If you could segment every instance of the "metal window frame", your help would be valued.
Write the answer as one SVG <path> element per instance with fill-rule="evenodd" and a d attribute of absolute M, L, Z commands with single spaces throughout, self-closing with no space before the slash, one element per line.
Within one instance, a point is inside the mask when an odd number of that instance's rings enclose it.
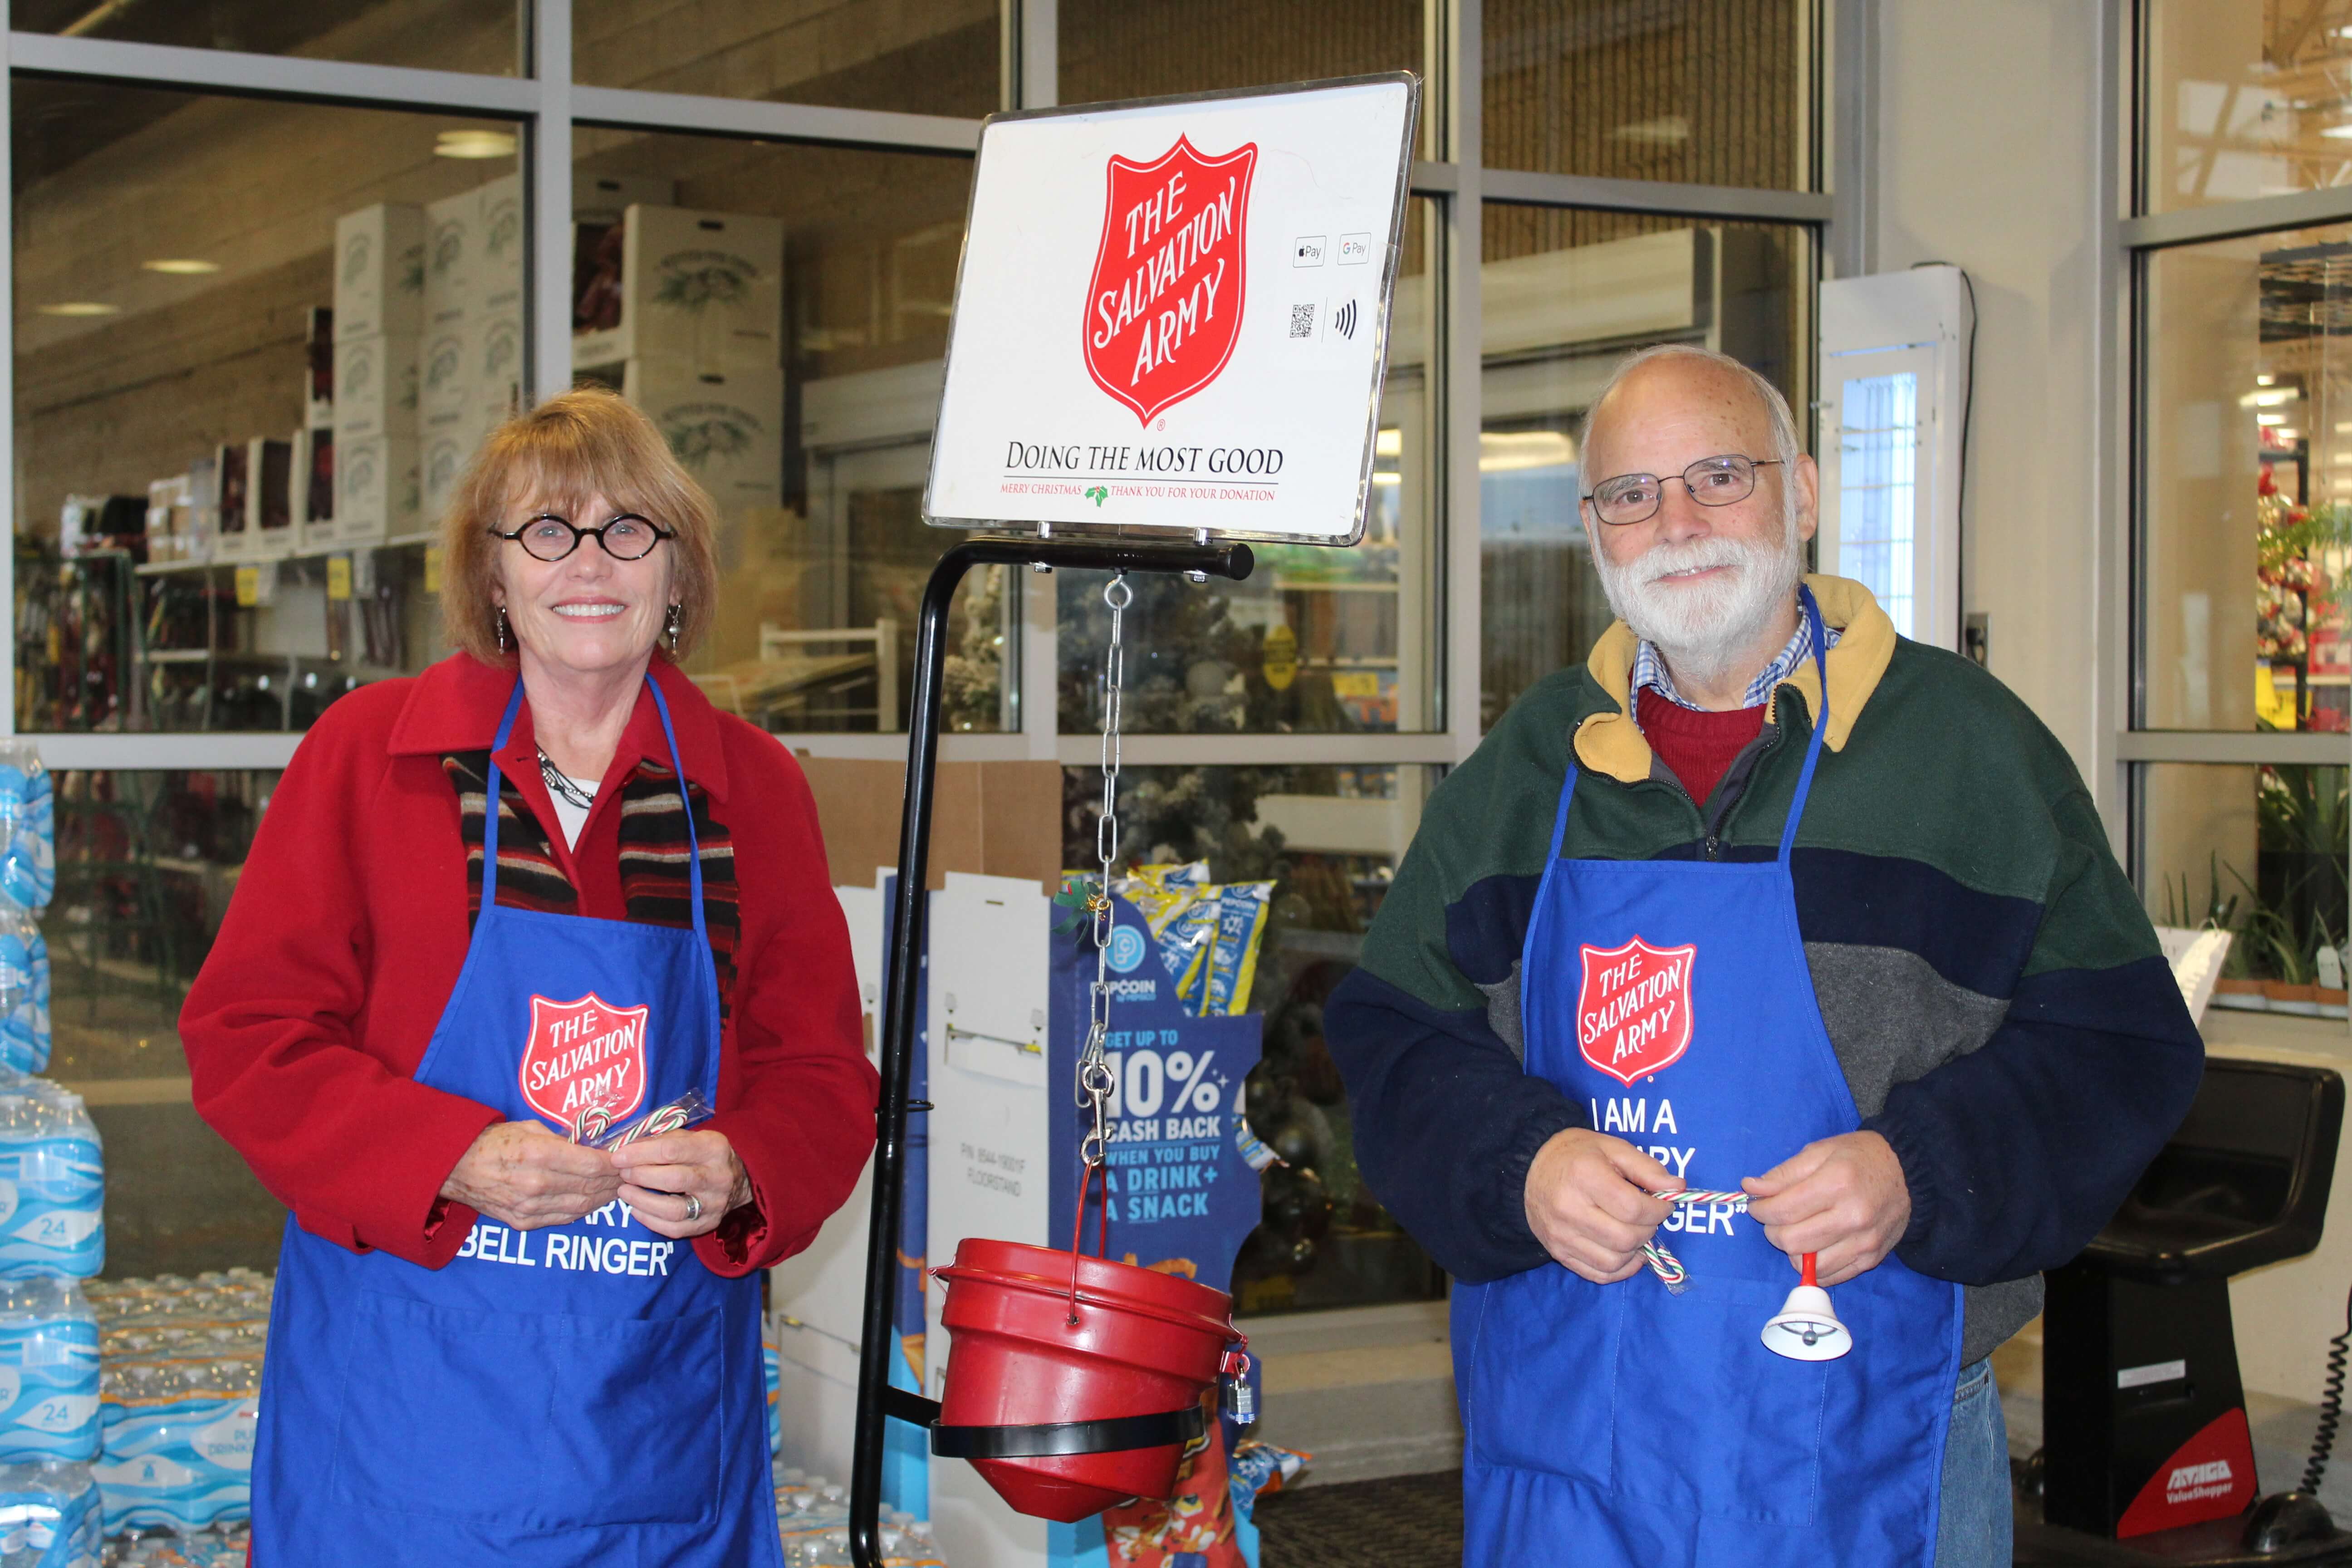
<path fill-rule="evenodd" d="M 1434 312 L 1431 511 L 1441 573 L 1431 647 L 1436 727 L 1410 734 L 1134 735 L 1126 754 L 1137 765 L 1449 765 L 1466 758 L 1480 741 L 1480 241 L 1486 202 L 1807 226 L 1816 260 L 1867 254 L 1871 158 L 1837 157 L 1830 176 L 1844 195 L 1638 182 L 1483 166 L 1484 0 L 1424 0 L 1427 159 L 1414 163 L 1411 190 L 1436 203 L 1439 303 Z M 340 106 L 433 111 L 509 120 L 522 128 L 531 224 L 526 251 L 532 287 L 529 358 L 537 389 L 570 381 L 569 249 L 546 238 L 569 233 L 573 128 L 585 126 L 767 140 L 859 149 L 968 157 L 978 142 L 977 120 L 600 87 L 572 80 L 573 0 L 519 0 L 519 61 L 529 74 L 504 77 L 5 31 L 0 95 L 12 91 L 14 72 Z M 1806 169 L 1822 184 L 1832 121 L 1864 138 L 1874 122 L 1876 0 L 1817 0 L 1805 11 Z M 1013 734 L 943 736 L 945 759 L 1093 761 L 1090 739 L 1057 731 L 1055 610 L 1052 578 L 1031 575 L 1024 595 L 1016 679 L 1021 728 Z M 53 768 L 279 769 L 292 757 L 299 733 L 41 733 L 38 738 Z M 1001 0 L 1000 100 L 1008 107 L 1046 107 L 1057 101 L 1059 0 Z M 898 757 L 899 736 L 782 734 L 782 743 L 821 756 Z M 0 733 L 16 733 L 13 551 L 0 553 L 0 626 L 13 676 L 0 694 Z M 13 321 L 3 313 L 10 417 L 0 421 L 0 471 L 14 471 Z M 0 293 L 13 297 L 13 203 L 0 224 Z M 0 100 L 0 155 L 7 153 L 8 103 Z"/>
<path fill-rule="evenodd" d="M 2145 881 L 2145 782 L 2151 764 L 2352 766 L 2352 736 L 2304 731 L 2185 731 L 2138 728 L 2146 676 L 2143 579 L 2147 555 L 2145 474 L 2148 263 L 2164 251 L 2221 240 L 2352 221 L 2352 187 L 2336 187 L 2158 214 L 2139 210 L 2147 203 L 2145 12 L 2153 0 L 2100 0 L 2103 39 L 2099 121 L 2107 139 L 2099 161 L 2101 212 L 2113 215 L 2100 258 L 2098 482 L 2099 668 L 2094 788 L 2101 812 L 2136 883 Z"/>

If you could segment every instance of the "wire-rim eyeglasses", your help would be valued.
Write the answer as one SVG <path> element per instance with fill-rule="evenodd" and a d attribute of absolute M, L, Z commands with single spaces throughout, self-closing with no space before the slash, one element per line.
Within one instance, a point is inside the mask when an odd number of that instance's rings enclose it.
<path fill-rule="evenodd" d="M 1781 459 L 1759 459 L 1735 453 L 1700 458 L 1669 479 L 1678 478 L 1694 501 L 1712 508 L 1735 504 L 1754 493 L 1758 468 L 1778 464 Z M 1615 476 L 1598 483 L 1581 500 L 1591 504 L 1600 521 L 1612 526 L 1624 526 L 1646 521 L 1656 514 L 1663 502 L 1664 478 L 1643 473 Z"/>

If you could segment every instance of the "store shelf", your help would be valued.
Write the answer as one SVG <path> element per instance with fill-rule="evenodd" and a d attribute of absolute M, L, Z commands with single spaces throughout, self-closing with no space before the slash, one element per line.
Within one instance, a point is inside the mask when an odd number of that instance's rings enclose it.
<path fill-rule="evenodd" d="M 399 549 L 435 544 L 439 540 L 438 531 L 390 537 L 373 545 L 343 545 L 320 550 L 296 552 L 262 558 L 196 562 L 181 561 L 141 563 L 134 566 L 134 574 L 143 577 L 206 571 L 231 571 L 242 565 L 257 565 L 270 562 L 320 560 L 338 555 L 348 555 L 360 549 Z"/>

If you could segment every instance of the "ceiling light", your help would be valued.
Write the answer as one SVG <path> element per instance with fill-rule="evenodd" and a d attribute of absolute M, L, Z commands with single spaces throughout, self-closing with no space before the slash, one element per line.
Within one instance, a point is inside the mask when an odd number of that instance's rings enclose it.
<path fill-rule="evenodd" d="M 198 276 L 214 274 L 221 270 L 221 263 L 197 258 L 160 258 L 148 260 L 142 263 L 143 269 L 163 274 L 179 276 Z"/>
<path fill-rule="evenodd" d="M 40 314 L 57 317 L 99 317 L 119 313 L 120 307 L 110 303 L 91 301 L 67 301 L 47 304 L 37 307 Z"/>
<path fill-rule="evenodd" d="M 2284 414 L 2276 413 L 2262 413 L 2257 416 L 2258 426 L 2283 426 L 2287 416 Z"/>
<path fill-rule="evenodd" d="M 1575 448 L 1566 433 L 1546 430 L 1514 432 L 1481 432 L 1479 469 L 1483 472 L 1508 471 L 1570 465 L 1575 461 Z"/>
<path fill-rule="evenodd" d="M 2296 428 L 2282 426 L 2270 431 L 2269 434 L 2281 443 L 2291 444 L 2302 439 L 2302 432 Z"/>
<path fill-rule="evenodd" d="M 2319 133 L 2322 137 L 2341 140 L 2352 139 L 2352 122 L 2347 122 L 2323 128 Z"/>
<path fill-rule="evenodd" d="M 1384 487 L 1400 485 L 1402 481 L 1402 474 L 1391 470 L 1376 470 L 1372 476 L 1372 481 L 1375 486 Z"/>
<path fill-rule="evenodd" d="M 1390 458 L 1401 458 L 1402 451 L 1402 430 L 1396 426 L 1380 429 L 1377 435 L 1375 450 L 1377 456 Z"/>
<path fill-rule="evenodd" d="M 2240 406 L 2252 408 L 2273 407 L 2298 400 L 2299 395 L 2292 388 L 2272 388 L 2244 395 L 2238 401 Z"/>
<path fill-rule="evenodd" d="M 1655 146 L 1677 146 L 1689 140 L 1690 124 L 1683 115 L 1674 114 L 1619 126 L 1608 133 L 1612 140 Z"/>
<path fill-rule="evenodd" d="M 2275 384 L 2275 375 L 2268 374 L 2260 374 L 2255 378 L 2255 385 L 2265 387 Z"/>
<path fill-rule="evenodd" d="M 513 157 L 517 148 L 517 137 L 512 132 L 481 129 L 446 130 L 437 134 L 435 151 L 436 156 L 478 160 Z"/>

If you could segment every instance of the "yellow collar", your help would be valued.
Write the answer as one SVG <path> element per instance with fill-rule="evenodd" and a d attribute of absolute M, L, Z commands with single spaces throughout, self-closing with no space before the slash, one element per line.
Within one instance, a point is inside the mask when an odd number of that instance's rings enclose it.
<path fill-rule="evenodd" d="M 1858 716 L 1892 660 L 1897 636 L 1892 623 L 1864 584 L 1837 577 L 1810 574 L 1804 579 L 1814 594 L 1825 623 L 1840 630 L 1840 640 L 1827 654 L 1830 722 L 1824 739 L 1828 750 L 1842 751 Z M 1631 784 L 1651 776 L 1653 752 L 1631 714 L 1630 679 L 1639 640 L 1628 626 L 1618 620 L 1597 641 L 1588 659 L 1588 671 L 1617 706 L 1588 715 L 1576 728 L 1574 748 L 1579 765 Z M 1812 715 L 1822 712 L 1820 677 L 1810 659 L 1780 684 L 1796 688 Z"/>

